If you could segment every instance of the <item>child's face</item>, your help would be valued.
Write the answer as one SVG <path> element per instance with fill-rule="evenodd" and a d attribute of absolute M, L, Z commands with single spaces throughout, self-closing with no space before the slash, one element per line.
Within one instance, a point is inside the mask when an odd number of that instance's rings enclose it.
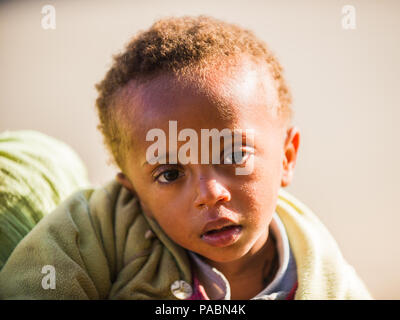
<path fill-rule="evenodd" d="M 185 86 L 174 83 L 171 77 L 163 76 L 157 78 L 142 88 L 126 88 L 124 98 L 124 122 L 130 126 L 128 133 L 132 142 L 132 148 L 125 158 L 125 172 L 116 178 L 139 197 L 142 208 L 147 215 L 154 218 L 170 238 L 183 247 L 214 261 L 225 262 L 236 260 L 247 254 L 254 253 L 263 246 L 268 236 L 268 227 L 275 209 L 279 187 L 286 185 L 290 182 L 295 163 L 299 140 L 299 134 L 296 128 L 287 129 L 283 122 L 275 112 L 278 101 L 277 93 L 270 75 L 260 66 L 244 60 L 229 75 L 223 69 L 207 76 L 206 90 L 199 90 L 188 80 Z M 233 164 L 157 164 L 153 165 L 145 164 L 147 148 L 155 142 L 146 140 L 146 133 L 153 128 L 163 129 L 167 138 L 167 151 L 169 146 L 169 123 L 172 119 L 177 121 L 177 131 L 187 128 L 195 130 L 200 140 L 202 129 L 254 129 L 254 168 L 249 175 L 237 175 Z M 231 226 L 225 231 L 203 234 L 208 223 L 227 224 Z M 178 150 L 186 141 L 177 141 Z M 201 150 L 199 140 L 199 160 Z M 223 142 L 221 148 L 223 155 Z"/>

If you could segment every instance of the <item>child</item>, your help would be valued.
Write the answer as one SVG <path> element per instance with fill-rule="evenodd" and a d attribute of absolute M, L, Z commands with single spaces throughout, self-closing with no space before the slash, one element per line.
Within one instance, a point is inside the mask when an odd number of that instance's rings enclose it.
<path fill-rule="evenodd" d="M 248 30 L 205 16 L 162 19 L 133 38 L 124 52 L 116 57 L 113 65 L 97 88 L 99 92 L 97 103 L 101 129 L 107 146 L 121 171 L 113 182 L 97 190 L 86 190 L 76 193 L 40 222 L 19 244 L 0 273 L 0 298 L 88 299 L 370 299 L 369 293 L 354 271 L 344 260 L 335 242 L 317 218 L 300 202 L 280 189 L 291 182 L 298 152 L 300 136 L 298 129 L 291 125 L 291 99 L 279 63 L 263 43 Z M 240 133 L 239 144 L 230 142 L 211 150 L 204 140 L 204 131 L 213 130 Z M 157 142 L 157 152 L 152 152 Z"/>

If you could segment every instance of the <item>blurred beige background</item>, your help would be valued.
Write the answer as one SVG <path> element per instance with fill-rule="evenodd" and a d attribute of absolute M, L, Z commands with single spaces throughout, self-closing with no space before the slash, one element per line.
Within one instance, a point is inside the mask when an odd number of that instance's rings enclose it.
<path fill-rule="evenodd" d="M 94 104 L 97 95 L 93 85 L 101 80 L 110 64 L 112 54 L 117 53 L 137 30 L 148 28 L 155 19 L 168 15 L 209 14 L 251 29 L 268 43 L 286 69 L 286 76 L 294 94 L 295 123 L 300 127 L 302 134 L 301 149 L 294 183 L 288 189 L 315 211 L 336 239 L 346 259 L 353 265 L 364 280 L 376 299 L 400 299 L 400 212 L 399 207 L 400 151 L 399 146 L 400 128 L 394 124 L 400 116 L 399 80 L 400 68 L 400 1 L 379 0 L 317 1 L 217 1 L 213 0 L 191 1 L 180 0 L 160 1 L 98 1 L 90 0 L 72 1 L 21 1 L 0 1 L 0 130 L 35 129 L 65 141 L 75 149 L 86 163 L 93 183 L 99 185 L 114 177 L 116 169 L 108 165 L 100 134 L 96 129 L 97 121 Z M 43 5 L 52 4 L 56 10 L 56 30 L 44 30 L 41 25 Z M 343 5 L 353 5 L 356 10 L 356 30 L 342 29 Z"/>

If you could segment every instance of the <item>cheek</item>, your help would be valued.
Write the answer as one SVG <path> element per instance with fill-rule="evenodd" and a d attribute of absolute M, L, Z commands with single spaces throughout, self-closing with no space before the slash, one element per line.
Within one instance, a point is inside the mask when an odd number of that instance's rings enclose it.
<path fill-rule="evenodd" d="M 195 217 L 188 214 L 189 211 L 181 201 L 177 204 L 176 201 L 171 201 L 170 197 L 167 199 L 162 199 L 162 197 L 158 197 L 156 201 L 152 200 L 152 205 L 148 207 L 149 211 L 153 217 L 168 236 L 177 243 L 185 246 L 194 234 L 196 234 L 195 226 L 199 224 Z"/>
<path fill-rule="evenodd" d="M 249 213 L 248 220 L 255 223 L 255 224 L 268 222 L 275 209 L 280 185 L 280 178 L 281 168 L 277 162 L 267 163 L 267 161 L 258 160 L 255 164 L 254 170 L 252 174 L 248 176 L 246 181 L 241 184 L 238 192 L 241 204 L 246 206 L 244 207 L 242 213 Z"/>

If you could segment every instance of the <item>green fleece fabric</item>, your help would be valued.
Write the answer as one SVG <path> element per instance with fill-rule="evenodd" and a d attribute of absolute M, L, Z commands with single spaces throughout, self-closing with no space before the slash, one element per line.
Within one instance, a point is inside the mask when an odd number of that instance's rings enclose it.
<path fill-rule="evenodd" d="M 115 181 L 103 188 L 79 192 L 69 198 L 50 214 L 42 219 L 38 224 L 21 242 L 14 251 L 0 274 L 0 298 L 19 299 L 176 299 L 169 288 L 175 280 L 183 280 L 191 284 L 190 264 L 185 250 L 170 241 L 164 233 L 153 220 L 149 220 L 142 214 L 136 198 L 132 197 L 131 193 Z M 40 272 L 45 265 L 54 266 L 56 273 L 56 289 L 43 289 L 42 282 L 44 275 Z M 145 234 L 150 228 L 158 237 L 149 237 Z"/>
<path fill-rule="evenodd" d="M 44 217 L 32 231 L 24 238 L 13 252 L 0 274 L 0 298 L 5 299 L 176 299 L 171 290 L 171 285 L 177 280 L 183 280 L 190 284 L 193 283 L 187 251 L 170 240 L 157 223 L 142 213 L 138 200 L 125 188 L 114 181 L 104 187 L 94 190 L 90 189 L 76 193 L 63 202 L 53 213 Z M 335 242 L 327 230 L 310 210 L 289 194 L 281 189 L 276 211 L 285 226 L 298 268 L 298 288 L 294 299 L 371 299 L 370 294 L 351 266 L 344 260 Z M 42 282 L 45 276 L 41 272 L 46 265 L 53 266 L 55 271 L 56 289 L 43 289 Z"/>
<path fill-rule="evenodd" d="M 50 212 L 63 200 L 72 193 L 89 185 L 86 168 L 76 153 L 66 144 L 58 140 L 36 131 L 23 130 L 25 131 L 7 131 L 0 134 L 0 270 L 4 265 L 12 251 L 21 240 L 44 216 Z"/>

